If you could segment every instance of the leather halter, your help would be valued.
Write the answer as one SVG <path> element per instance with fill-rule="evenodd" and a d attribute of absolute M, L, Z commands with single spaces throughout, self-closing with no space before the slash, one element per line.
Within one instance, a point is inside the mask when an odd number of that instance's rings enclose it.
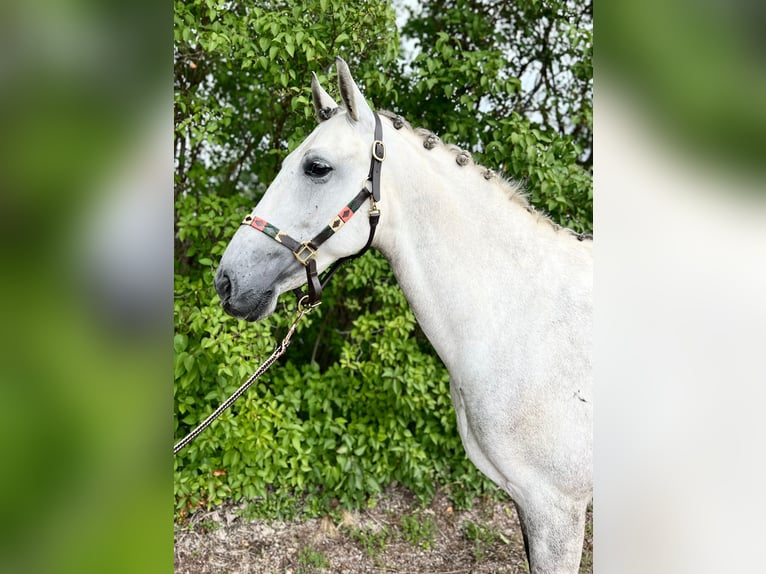
<path fill-rule="evenodd" d="M 247 225 L 265 234 L 291 250 L 296 259 L 306 268 L 308 289 L 308 294 L 304 295 L 299 289 L 295 290 L 301 303 L 308 296 L 307 305 L 312 306 L 320 304 L 322 291 L 336 271 L 343 263 L 357 258 L 364 254 L 371 246 L 380 217 L 380 211 L 377 206 L 380 196 L 380 176 L 382 164 L 386 156 L 385 147 L 382 140 L 382 128 L 380 119 L 377 113 L 373 112 L 375 120 L 374 140 L 371 147 L 370 169 L 362 188 L 356 195 L 320 233 L 310 240 L 302 242 L 295 240 L 286 233 L 260 217 L 248 215 L 240 225 Z M 322 278 L 318 277 L 316 262 L 318 248 L 349 221 L 367 198 L 370 198 L 369 220 L 370 230 L 367 242 L 357 253 L 338 259 Z M 367 186 L 368 180 L 371 184 L 371 190 Z"/>

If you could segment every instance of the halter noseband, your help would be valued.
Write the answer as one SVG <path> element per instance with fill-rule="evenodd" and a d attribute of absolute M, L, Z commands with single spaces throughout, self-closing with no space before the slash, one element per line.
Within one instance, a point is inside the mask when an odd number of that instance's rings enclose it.
<path fill-rule="evenodd" d="M 382 128 L 380 119 L 377 113 L 373 112 L 375 120 L 374 140 L 371 147 L 371 156 L 369 172 L 361 190 L 320 233 L 310 240 L 299 242 L 275 226 L 260 217 L 248 215 L 240 225 L 247 225 L 265 234 L 291 250 L 296 259 L 306 268 L 308 289 L 308 295 L 304 295 L 296 288 L 300 303 L 308 296 L 307 305 L 312 306 L 318 305 L 321 300 L 322 291 L 339 267 L 344 263 L 359 257 L 365 253 L 371 246 L 380 217 L 380 211 L 377 204 L 380 198 L 380 176 L 382 164 L 386 157 L 385 148 L 382 139 Z M 367 242 L 357 253 L 338 259 L 321 279 L 318 276 L 316 261 L 317 249 L 341 228 L 356 212 L 368 197 L 370 200 L 369 218 L 370 230 Z M 367 181 L 371 182 L 371 189 L 367 188 Z"/>

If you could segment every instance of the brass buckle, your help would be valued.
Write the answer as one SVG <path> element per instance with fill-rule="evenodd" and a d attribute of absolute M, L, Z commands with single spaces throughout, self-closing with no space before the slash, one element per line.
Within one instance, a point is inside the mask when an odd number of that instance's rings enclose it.
<path fill-rule="evenodd" d="M 386 149 L 384 143 L 380 140 L 374 140 L 372 144 L 372 155 L 375 160 L 382 162 L 386 159 Z M 382 156 L 379 156 L 377 152 L 377 146 L 380 145 L 382 149 Z"/>
<path fill-rule="evenodd" d="M 308 241 L 301 243 L 301 248 L 296 252 L 292 252 L 296 258 L 302 265 L 307 266 L 309 261 L 313 258 L 317 258 L 316 257 L 317 250 L 310 246 Z"/>

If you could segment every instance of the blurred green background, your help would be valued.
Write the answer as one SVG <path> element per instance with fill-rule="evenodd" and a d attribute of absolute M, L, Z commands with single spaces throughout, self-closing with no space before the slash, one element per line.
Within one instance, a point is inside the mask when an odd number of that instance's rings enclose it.
<path fill-rule="evenodd" d="M 651 0 L 647 2 L 606 2 L 598 6 L 597 51 L 598 83 L 607 88 L 614 86 L 632 107 L 640 109 L 658 137 L 674 144 L 676 148 L 706 164 L 743 173 L 764 174 L 766 146 L 766 48 L 763 32 L 766 16 L 762 3 L 745 0 L 724 3 L 677 0 L 670 2 Z M 739 190 L 735 183 L 731 191 Z"/>
<path fill-rule="evenodd" d="M 0 571 L 11 573 L 42 572 L 167 572 L 172 566 L 172 461 L 168 451 L 172 440 L 172 216 L 172 5 L 149 2 L 63 1 L 4 2 L 0 8 L 0 227 L 2 242 L 2 338 L 0 342 L 0 492 L 1 500 Z"/>

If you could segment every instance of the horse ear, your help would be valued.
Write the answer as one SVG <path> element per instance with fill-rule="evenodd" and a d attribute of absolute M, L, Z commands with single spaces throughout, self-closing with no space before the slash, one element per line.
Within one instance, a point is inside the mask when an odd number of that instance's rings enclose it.
<path fill-rule="evenodd" d="M 350 117 L 355 121 L 361 121 L 359 120 L 374 122 L 372 111 L 367 104 L 365 99 L 352 77 L 347 64 L 342 58 L 336 57 L 336 63 L 341 99 Z"/>
<path fill-rule="evenodd" d="M 332 115 L 333 111 L 339 106 L 332 98 L 321 86 L 315 73 L 312 72 L 312 80 L 311 84 L 312 92 L 312 97 L 315 114 L 319 122 L 329 119 Z"/>

